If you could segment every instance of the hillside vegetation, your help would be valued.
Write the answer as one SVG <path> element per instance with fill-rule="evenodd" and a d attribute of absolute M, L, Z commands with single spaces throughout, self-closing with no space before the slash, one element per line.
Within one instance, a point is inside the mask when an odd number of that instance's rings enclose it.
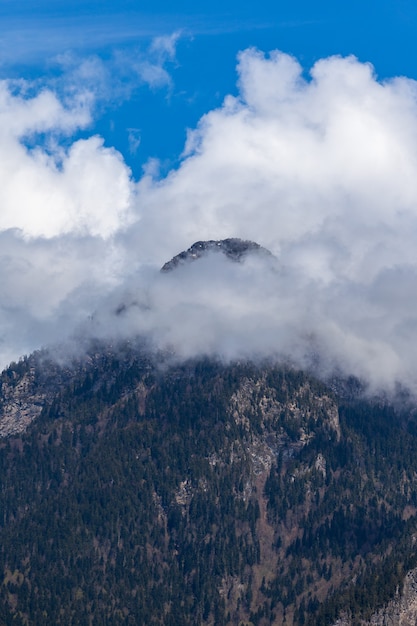
<path fill-rule="evenodd" d="M 19 422 L 19 400 L 25 406 L 25 426 L 9 428 L 0 441 L 0 623 L 6 625 L 100 625 L 135 624 L 192 625 L 277 624 L 321 626 L 333 624 L 339 615 L 349 613 L 357 624 L 392 597 L 409 570 L 417 565 L 417 421 L 412 410 L 396 410 L 386 403 L 343 398 L 307 374 L 269 364 L 235 363 L 227 366 L 208 360 L 159 365 L 146 355 L 128 348 L 118 351 L 102 347 L 72 369 L 61 367 L 36 354 L 10 367 L 1 376 L 1 423 Z"/>

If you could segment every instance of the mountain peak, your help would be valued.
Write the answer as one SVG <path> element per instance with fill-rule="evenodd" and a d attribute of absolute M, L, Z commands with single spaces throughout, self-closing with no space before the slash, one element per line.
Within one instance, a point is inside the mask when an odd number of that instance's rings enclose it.
<path fill-rule="evenodd" d="M 185 251 L 180 252 L 164 265 L 161 269 L 162 272 L 170 271 L 181 265 L 194 261 L 213 253 L 222 253 L 232 261 L 239 262 L 249 254 L 254 253 L 272 257 L 271 252 L 257 243 L 250 240 L 243 240 L 239 238 L 227 238 L 222 240 L 214 240 L 198 241 Z"/>

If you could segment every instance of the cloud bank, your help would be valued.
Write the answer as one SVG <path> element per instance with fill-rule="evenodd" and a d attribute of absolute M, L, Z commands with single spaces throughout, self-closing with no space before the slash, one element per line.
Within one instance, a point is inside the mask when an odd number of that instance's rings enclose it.
<path fill-rule="evenodd" d="M 219 354 L 226 358 L 272 356 L 291 359 L 297 366 L 319 361 L 325 373 L 337 370 L 365 378 L 373 388 L 391 388 L 397 380 L 417 389 L 417 313 L 417 83 L 404 77 L 379 82 L 371 66 L 353 58 L 332 57 L 318 61 L 307 74 L 295 59 L 276 50 L 267 55 L 251 48 L 238 55 L 238 97 L 227 96 L 221 107 L 206 114 L 189 134 L 179 168 L 160 179 L 151 163 L 139 181 L 134 181 L 121 155 L 95 136 L 63 148 L 58 138 L 88 124 L 91 108 L 81 101 L 63 104 L 53 92 L 44 91 L 27 98 L 2 82 L 0 104 L 0 237 L 1 247 L 0 353 L 2 364 L 38 346 L 84 333 L 103 337 L 130 336 L 145 332 L 157 347 L 170 347 L 180 355 Z M 278 259 L 277 265 L 261 263 L 249 257 L 244 264 L 232 264 L 217 254 L 165 275 L 158 272 L 164 262 L 199 239 L 248 238 L 270 249 Z M 23 140 L 30 134 L 43 133 L 50 141 L 29 151 Z M 168 54 L 167 40 L 156 43 L 155 53 Z"/>

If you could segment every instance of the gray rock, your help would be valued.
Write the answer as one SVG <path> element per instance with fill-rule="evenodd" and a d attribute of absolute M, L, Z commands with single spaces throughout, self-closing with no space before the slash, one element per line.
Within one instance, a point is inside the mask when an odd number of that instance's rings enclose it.
<path fill-rule="evenodd" d="M 249 254 L 255 253 L 268 257 L 273 258 L 272 252 L 252 241 L 235 238 L 228 238 L 223 240 L 211 240 L 195 242 L 188 250 L 182 252 L 175 256 L 160 269 L 164 272 L 170 271 L 179 266 L 196 260 L 213 253 L 222 253 L 228 258 L 233 261 L 238 262 L 242 260 Z"/>

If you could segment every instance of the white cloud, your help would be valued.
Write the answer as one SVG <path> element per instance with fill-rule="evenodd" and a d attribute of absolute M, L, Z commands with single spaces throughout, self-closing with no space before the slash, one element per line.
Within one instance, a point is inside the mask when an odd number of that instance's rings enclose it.
<path fill-rule="evenodd" d="M 403 77 L 380 83 L 370 65 L 359 63 L 354 57 L 321 59 L 306 78 L 296 60 L 278 51 L 266 56 L 255 49 L 239 54 L 239 97 L 228 96 L 221 107 L 204 115 L 196 129 L 190 132 L 180 167 L 161 180 L 151 166 L 136 185 L 120 155 L 96 138 L 76 142 L 67 150 L 27 150 L 21 138 L 29 132 L 67 132 L 86 123 L 86 111 L 75 104 L 63 106 L 53 94 L 19 98 L 4 86 L 0 115 L 0 131 L 6 139 L 0 147 L 0 235 L 7 244 L 3 249 L 2 310 L 3 362 L 14 352 L 67 336 L 94 310 L 93 320 L 84 322 L 84 331 L 102 336 L 147 333 L 158 346 L 172 346 L 183 356 L 220 353 L 224 356 L 272 355 L 289 358 L 301 365 L 317 360 L 325 372 L 338 369 L 364 377 L 375 387 L 391 387 L 397 379 L 417 388 L 417 317 L 414 312 L 417 281 L 417 83 Z M 170 274 L 158 274 L 160 265 L 196 240 L 233 237 L 255 240 L 277 254 L 278 268 L 252 260 L 234 266 L 220 256 L 202 260 Z M 155 42 L 155 58 L 172 58 L 175 40 Z M 52 113 L 44 116 L 37 100 L 43 96 Z M 7 126 L 7 114 L 15 108 L 18 114 Z M 122 302 L 128 307 L 116 315 Z"/>
<path fill-rule="evenodd" d="M 81 97 L 87 99 L 90 106 L 116 106 L 130 98 L 135 91 L 144 86 L 154 89 L 172 88 L 173 82 L 169 71 L 176 62 L 176 46 L 181 34 L 177 32 L 170 35 L 155 37 L 147 47 L 143 46 L 116 49 L 110 57 L 105 60 L 97 55 L 81 56 L 72 51 L 56 56 L 53 64 L 58 72 L 54 77 L 50 77 L 49 81 L 54 90 L 60 93 L 63 99 L 71 104 Z"/>
<path fill-rule="evenodd" d="M 138 128 L 128 128 L 127 130 L 128 134 L 128 138 L 129 148 L 131 154 L 136 154 L 139 148 L 141 141 L 141 130 Z"/>
<path fill-rule="evenodd" d="M 155 37 L 152 41 L 150 48 L 151 52 L 154 53 L 159 60 L 160 64 L 168 60 L 175 61 L 176 53 L 176 46 L 179 39 L 181 35 L 180 31 L 176 31 L 176 32 L 166 35 Z"/>
<path fill-rule="evenodd" d="M 137 80 L 148 85 L 151 89 L 157 89 L 166 87 L 171 88 L 173 84 L 171 76 L 168 70 L 169 64 L 175 64 L 176 60 L 176 46 L 180 36 L 180 32 L 175 32 L 170 35 L 155 37 L 145 53 L 137 52 L 135 57 L 126 58 L 126 53 L 119 53 L 118 58 L 125 64 L 127 60 L 131 72 L 137 76 Z"/>
<path fill-rule="evenodd" d="M 396 210 L 409 211 L 416 196 L 415 112 L 414 85 L 409 81 L 398 81 L 384 85 L 376 83 L 369 68 L 352 59 L 331 58 L 318 63 L 313 70 L 311 83 L 302 80 L 300 67 L 295 75 L 296 62 L 280 54 L 264 61 L 256 51 L 247 51 L 240 58 L 242 99 L 227 98 L 223 107 L 206 115 L 189 139 L 189 157 L 180 169 L 155 189 L 155 202 L 171 206 L 172 197 L 181 196 L 182 212 L 193 216 L 195 237 L 201 236 L 201 225 L 209 234 L 228 235 L 232 232 L 259 239 L 278 249 L 287 242 L 337 227 L 337 220 L 358 217 L 352 224 L 371 229 L 385 221 L 387 228 L 393 218 L 398 226 Z M 369 232 L 361 240 L 367 244 L 373 234 Z M 187 230 L 192 219 L 185 219 Z"/>
<path fill-rule="evenodd" d="M 336 364 L 384 384 L 396 378 L 416 379 L 417 363 L 413 355 L 412 304 L 405 294 L 413 292 L 413 277 L 417 269 L 416 239 L 417 229 L 417 83 L 403 77 L 379 83 L 370 65 L 359 63 L 354 57 L 321 59 L 313 68 L 307 81 L 297 61 L 277 51 L 267 57 L 255 50 L 247 50 L 239 56 L 239 98 L 227 97 L 222 107 L 207 114 L 189 137 L 182 166 L 162 181 L 142 180 L 138 189 L 143 216 L 136 239 L 149 255 L 162 257 L 159 245 L 147 246 L 146 232 L 154 233 L 153 239 L 172 254 L 197 239 L 237 236 L 256 240 L 277 254 L 288 273 L 275 284 L 278 296 L 263 299 L 272 320 L 268 334 L 271 350 L 285 349 L 284 333 L 307 354 L 312 342 L 326 352 L 329 367 Z M 259 315 L 258 333 L 240 343 L 243 348 L 261 336 L 266 323 Z M 401 277 L 394 291 L 386 273 L 400 271 Z M 382 283 L 385 288 L 375 296 L 376 285 Z M 291 315 L 282 314 L 282 302 Z"/>
<path fill-rule="evenodd" d="M 73 90 L 70 102 L 64 105 L 53 91 L 44 88 L 34 94 L 26 95 L 31 87 L 23 81 L 18 84 L 7 81 L 0 81 L 0 230 L 19 229 L 24 237 L 53 237 L 70 233 L 87 234 L 108 237 L 129 221 L 132 186 L 129 170 L 116 150 L 104 146 L 102 138 L 93 136 L 88 139 L 75 141 L 67 150 L 60 146 L 60 139 L 88 126 L 91 121 L 91 108 L 93 101 L 86 96 L 85 90 Z M 37 137 L 47 138 L 37 144 Z M 27 144 L 36 145 L 31 150 Z"/>
<path fill-rule="evenodd" d="M 89 104 L 79 97 L 70 109 L 63 106 L 55 94 L 48 89 L 40 90 L 35 97 L 27 97 L 27 92 L 31 86 L 25 81 L 13 81 L 1 80 L 0 85 L 0 131 L 2 139 L 13 138 L 21 138 L 29 134 L 40 133 L 55 130 L 69 134 L 81 127 L 87 126 L 90 121 L 90 113 Z"/>

